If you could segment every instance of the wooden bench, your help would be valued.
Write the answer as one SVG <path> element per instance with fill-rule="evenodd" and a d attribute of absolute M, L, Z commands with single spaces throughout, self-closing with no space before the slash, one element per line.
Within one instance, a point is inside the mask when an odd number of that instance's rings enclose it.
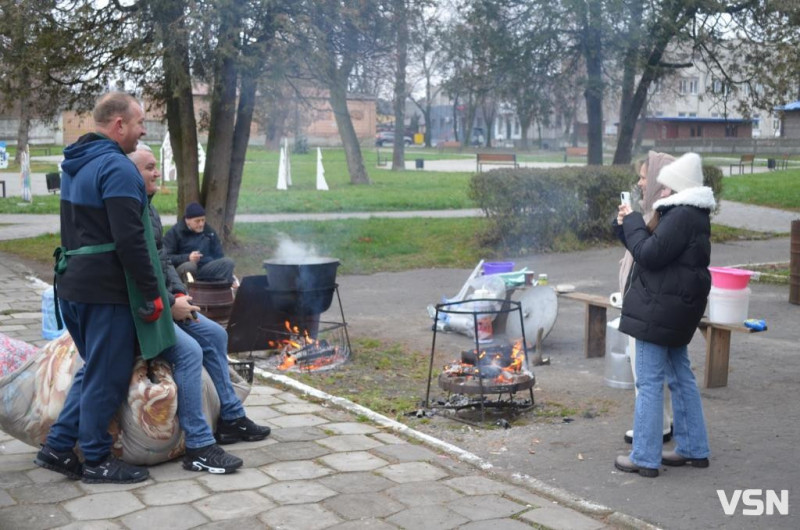
<path fill-rule="evenodd" d="M 446 150 L 450 151 L 455 150 L 459 151 L 463 148 L 461 142 L 457 141 L 446 141 L 440 142 L 436 146 L 439 152 L 443 152 Z"/>
<path fill-rule="evenodd" d="M 704 380 L 704 388 L 711 388 L 723 387 L 727 385 L 729 362 L 729 355 L 731 336 L 731 332 L 753 333 L 758 331 L 741 325 L 713 323 L 703 318 L 698 326 L 706 338 L 706 356 Z"/>
<path fill-rule="evenodd" d="M 746 154 L 741 156 L 739 162 L 734 164 L 730 164 L 730 174 L 733 174 L 733 167 L 739 168 L 739 173 L 743 175 L 746 164 L 749 164 L 752 174 L 754 168 L 755 154 Z"/>
<path fill-rule="evenodd" d="M 377 161 L 376 163 L 378 167 L 386 166 L 388 162 L 388 157 L 386 156 L 382 156 L 382 154 L 380 148 L 376 148 L 376 155 Z"/>
<path fill-rule="evenodd" d="M 577 157 L 588 157 L 588 148 L 584 146 L 569 146 L 565 148 L 564 162 L 567 162 L 570 156 Z"/>
<path fill-rule="evenodd" d="M 790 157 L 788 154 L 785 154 L 768 159 L 768 165 L 769 169 L 778 170 L 784 170 L 788 169 L 788 162 Z M 770 160 L 772 163 L 772 167 L 770 167 Z"/>
<path fill-rule="evenodd" d="M 602 357 L 605 355 L 606 341 L 607 309 L 615 307 L 610 302 L 608 297 L 578 292 L 569 292 L 565 293 L 559 293 L 559 296 L 565 298 L 582 302 L 586 304 L 586 308 L 584 332 L 584 350 L 586 358 Z"/>
<path fill-rule="evenodd" d="M 516 154 L 512 153 L 477 153 L 476 158 L 477 172 L 481 172 L 483 164 L 494 165 L 511 165 L 515 168 L 519 168 L 516 158 Z"/>
<path fill-rule="evenodd" d="M 706 356 L 704 380 L 704 388 L 715 388 L 727 386 L 731 332 L 753 333 L 757 331 L 741 325 L 713 323 L 704 317 L 699 323 L 698 328 L 703 333 L 706 340 Z M 587 358 L 603 357 L 605 353 L 605 345 L 608 308 L 615 308 L 610 302 L 608 298 L 603 296 L 577 292 L 559 293 L 561 297 L 586 303 L 586 312 L 584 332 L 584 351 Z"/>

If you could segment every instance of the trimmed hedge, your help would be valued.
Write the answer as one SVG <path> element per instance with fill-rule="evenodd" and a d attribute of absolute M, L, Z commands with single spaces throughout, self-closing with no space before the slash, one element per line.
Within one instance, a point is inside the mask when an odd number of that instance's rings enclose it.
<path fill-rule="evenodd" d="M 505 252 L 511 254 L 552 250 L 561 243 L 573 239 L 586 242 L 601 242 L 614 240 L 611 224 L 617 212 L 620 191 L 632 189 L 637 179 L 631 166 L 583 166 L 554 169 L 536 168 L 502 168 L 473 175 L 470 184 L 469 195 L 486 214 L 490 221 L 488 230 L 482 235 L 484 243 L 502 247 Z M 704 180 L 718 198 L 722 187 L 722 172 L 714 166 L 704 166 Z"/>

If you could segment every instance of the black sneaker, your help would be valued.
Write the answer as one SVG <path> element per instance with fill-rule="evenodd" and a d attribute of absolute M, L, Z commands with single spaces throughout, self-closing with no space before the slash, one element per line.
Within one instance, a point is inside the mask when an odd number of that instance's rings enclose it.
<path fill-rule="evenodd" d="M 219 419 L 215 435 L 216 439 L 219 444 L 230 444 L 242 441 L 260 441 L 267 437 L 271 431 L 270 427 L 257 425 L 251 420 L 245 416 L 231 421 Z"/>
<path fill-rule="evenodd" d="M 243 461 L 239 458 L 226 452 L 216 444 L 213 444 L 205 447 L 194 449 L 188 449 L 183 459 L 183 468 L 187 470 L 196 471 L 206 471 L 213 474 L 226 474 L 233 473 L 237 469 L 243 465 Z"/>
<path fill-rule="evenodd" d="M 66 451 L 56 451 L 45 444 L 41 448 L 33 462 L 39 466 L 62 474 L 73 480 L 77 480 L 81 479 L 83 471 L 82 466 L 76 454 L 72 450 Z"/>
<path fill-rule="evenodd" d="M 106 460 L 96 466 L 92 466 L 88 464 L 84 464 L 82 482 L 92 484 L 108 483 L 115 484 L 125 484 L 141 482 L 149 478 L 149 471 L 145 468 L 132 465 L 122 461 L 110 455 Z"/>

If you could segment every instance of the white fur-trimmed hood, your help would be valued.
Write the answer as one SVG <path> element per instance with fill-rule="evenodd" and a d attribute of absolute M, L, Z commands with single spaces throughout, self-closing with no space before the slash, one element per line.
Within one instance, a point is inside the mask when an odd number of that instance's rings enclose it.
<path fill-rule="evenodd" d="M 712 211 L 716 208 L 716 202 L 714 198 L 713 192 L 710 187 L 703 186 L 689 188 L 659 200 L 654 203 L 653 210 L 659 210 L 675 206 L 684 205 L 691 206 Z"/>

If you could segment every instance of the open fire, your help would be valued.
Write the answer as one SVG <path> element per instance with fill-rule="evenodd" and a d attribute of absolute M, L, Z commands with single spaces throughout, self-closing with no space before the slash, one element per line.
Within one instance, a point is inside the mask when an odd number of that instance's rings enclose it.
<path fill-rule="evenodd" d="M 331 369 L 345 362 L 349 357 L 349 350 L 344 335 L 344 324 L 335 323 L 320 327 L 314 337 L 307 329 L 291 323 L 287 320 L 284 325 L 286 331 L 279 334 L 282 338 L 268 341 L 268 348 L 275 353 L 270 358 L 270 363 L 272 367 L 280 371 L 319 371 Z M 321 326 L 328 323 L 320 322 Z"/>
<path fill-rule="evenodd" d="M 461 352 L 461 358 L 445 365 L 439 377 L 439 386 L 445 390 L 452 392 L 469 394 L 502 393 L 511 393 L 530 388 L 535 384 L 535 379 L 532 373 L 526 367 L 524 350 L 521 339 L 512 345 L 492 345 L 479 350 L 469 350 Z"/>

